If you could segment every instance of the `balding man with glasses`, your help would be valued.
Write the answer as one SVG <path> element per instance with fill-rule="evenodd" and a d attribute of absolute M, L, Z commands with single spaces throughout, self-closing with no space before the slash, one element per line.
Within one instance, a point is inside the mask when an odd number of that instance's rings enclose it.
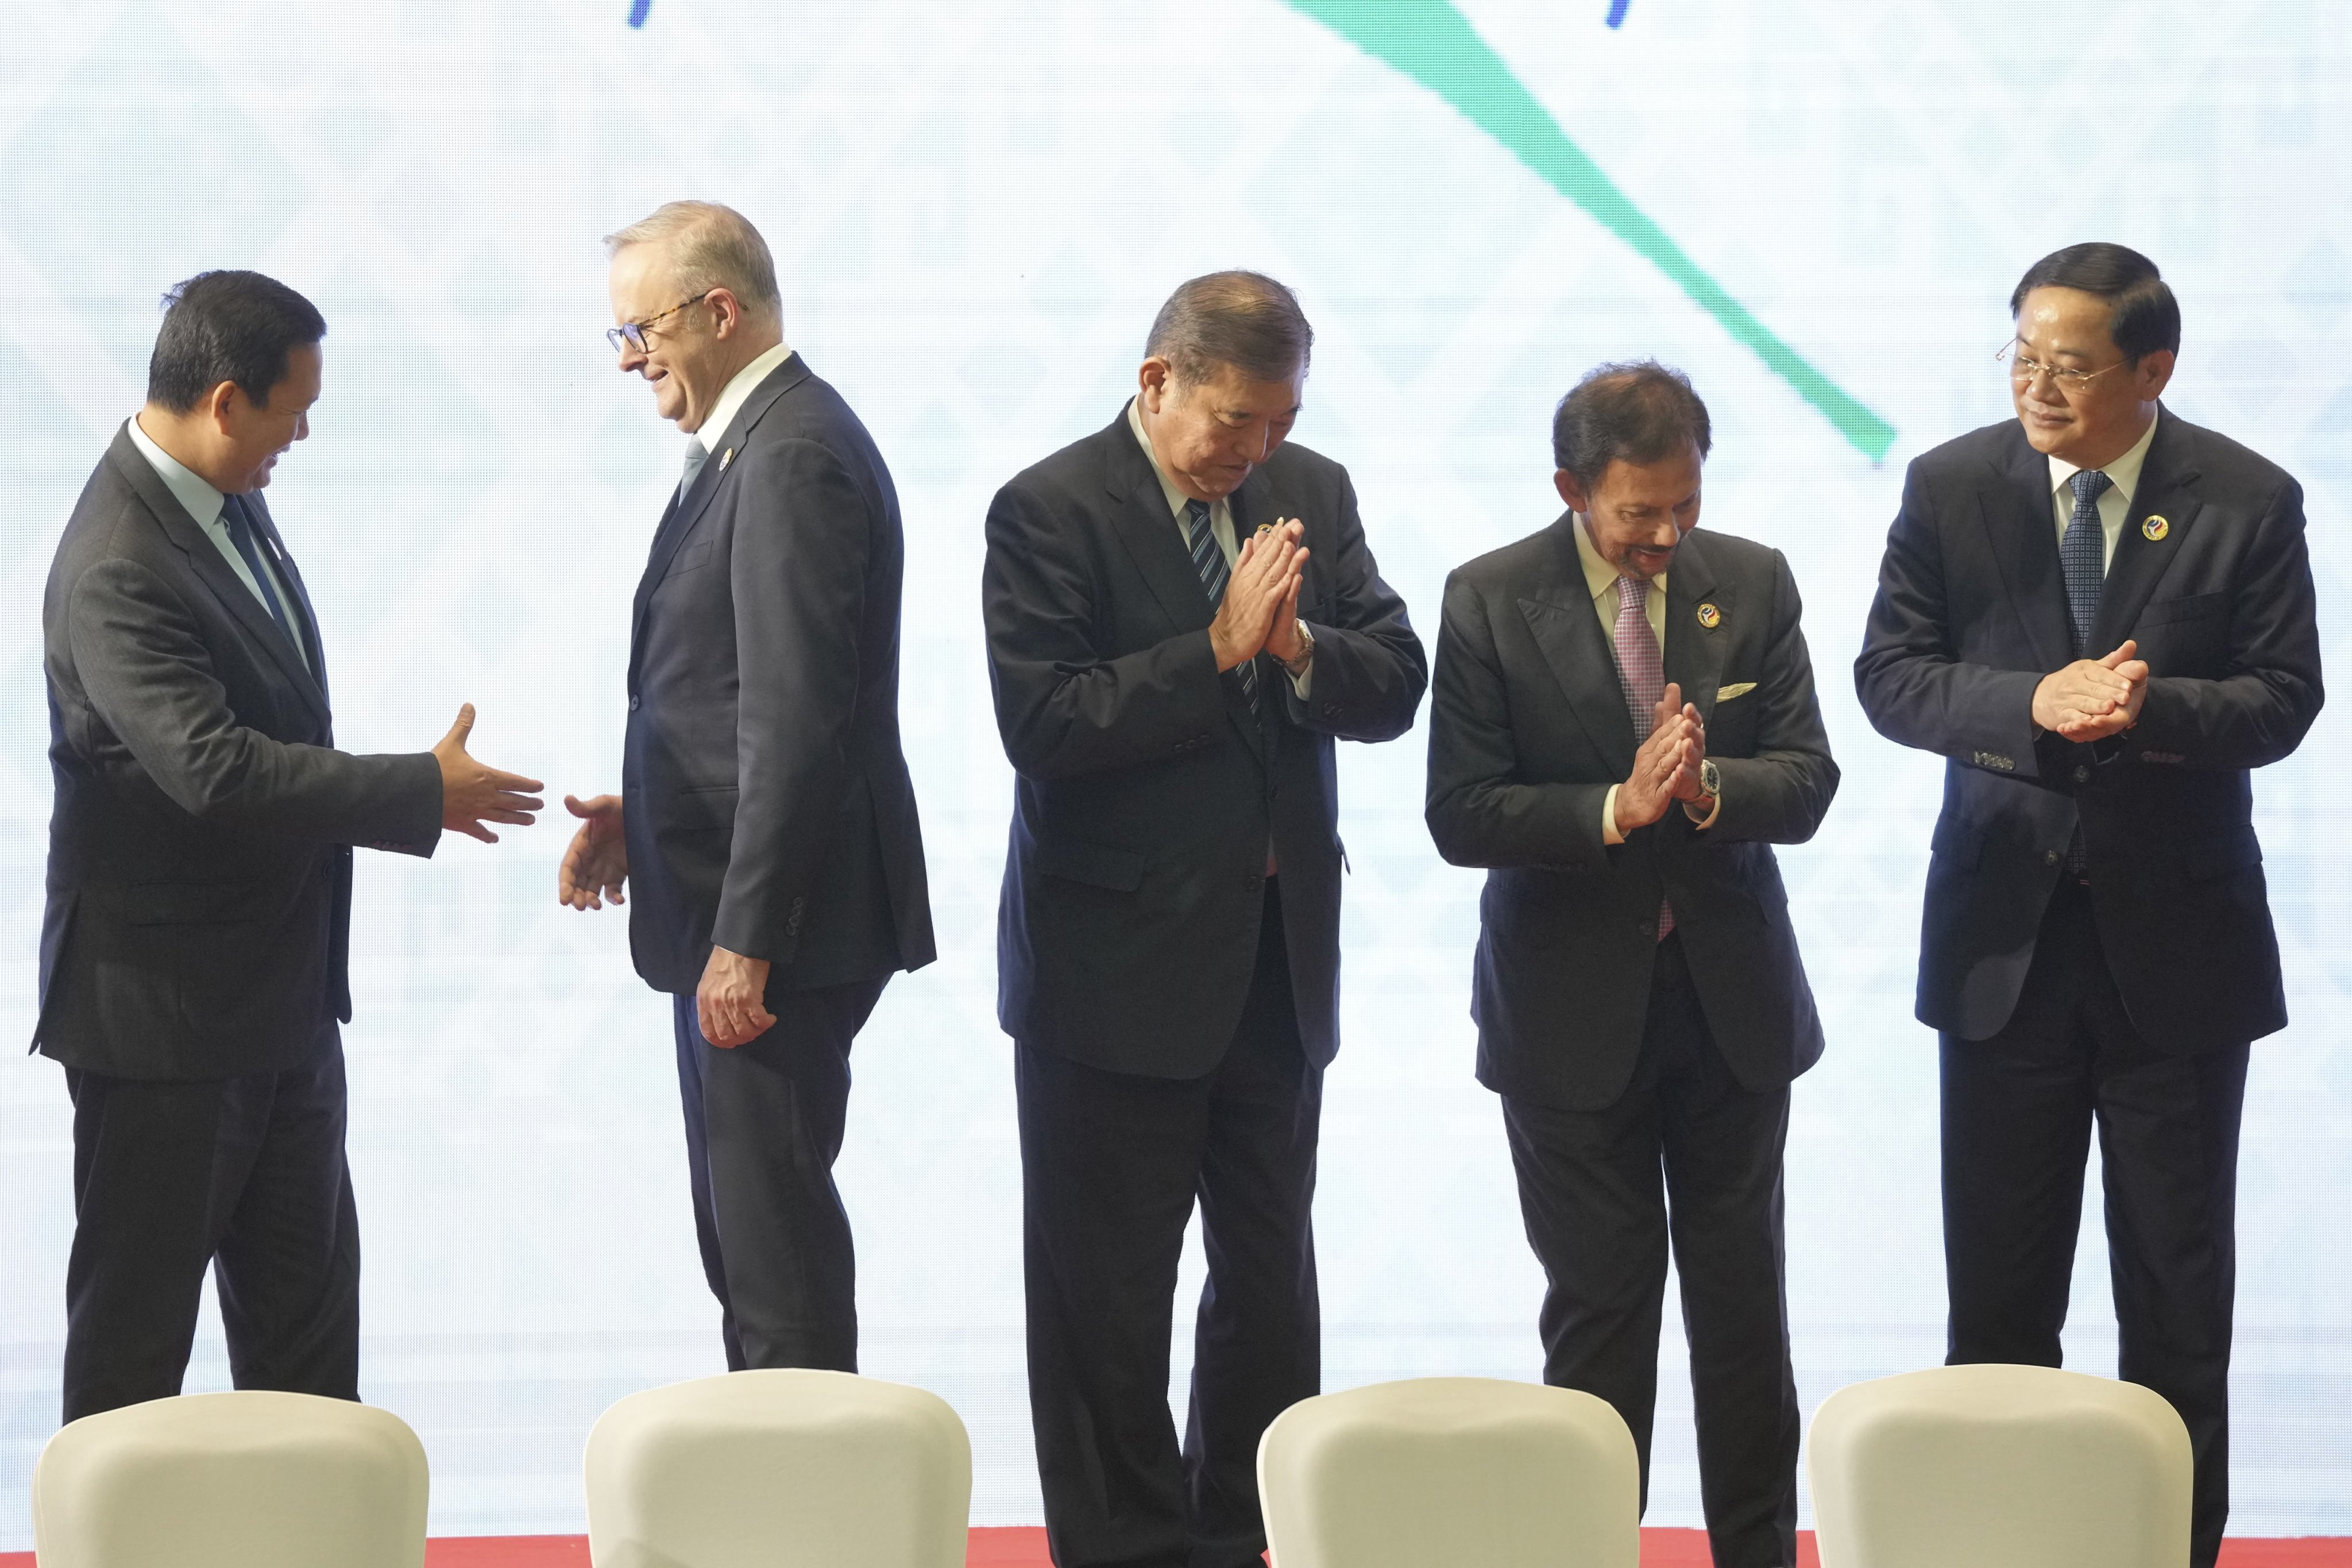
<path fill-rule="evenodd" d="M 565 801 L 582 822 L 559 874 L 561 901 L 588 910 L 635 893 L 629 933 L 637 971 L 670 996 L 699 1247 L 730 1367 L 857 1369 L 852 1235 L 831 1171 L 845 1134 L 851 1046 L 892 974 L 934 958 L 922 844 L 896 717 L 903 542 L 895 487 L 875 444 L 846 402 L 782 341 L 780 297 L 768 247 L 741 214 L 710 203 L 677 202 L 607 238 L 618 369 L 650 384 L 658 413 L 688 435 L 685 468 L 655 532 L 633 613 L 622 795 Z"/>
<path fill-rule="evenodd" d="M 1949 1362 L 2059 1365 L 2089 1139 L 2099 1132 L 2122 1376 L 2167 1396 L 2187 1423 L 2196 1456 L 2192 1563 L 2214 1563 L 2227 1515 L 2227 1383 L 2234 1283 L 2234 1174 L 2250 1043 L 2286 1025 L 2280 962 L 2251 814 L 2250 771 L 2292 753 L 2322 706 L 2320 658 L 2300 486 L 2273 463 L 2161 405 L 2179 347 L 2180 310 L 2152 261 L 2117 245 L 2086 243 L 2037 261 L 2012 293 L 2015 341 L 2004 348 L 2017 418 L 1947 442 L 1912 463 L 1855 675 L 1862 706 L 1884 735 L 1948 759 L 1927 879 L 1916 1014 L 1939 1033 Z"/>

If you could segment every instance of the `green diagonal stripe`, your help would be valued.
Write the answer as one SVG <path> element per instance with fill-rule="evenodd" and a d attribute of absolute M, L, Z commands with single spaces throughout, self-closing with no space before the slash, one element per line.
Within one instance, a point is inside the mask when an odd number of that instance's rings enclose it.
<path fill-rule="evenodd" d="M 1895 428 L 1805 361 L 1706 272 L 1597 167 L 1453 5 L 1444 0 L 1286 0 L 1294 8 L 1327 26 L 1368 53 L 1428 88 L 1651 262 L 1827 417 L 1852 445 L 1874 462 L 1893 446 Z"/>

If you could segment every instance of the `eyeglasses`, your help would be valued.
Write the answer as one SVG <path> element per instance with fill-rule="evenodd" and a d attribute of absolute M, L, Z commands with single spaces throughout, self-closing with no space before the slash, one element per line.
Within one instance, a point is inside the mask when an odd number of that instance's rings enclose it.
<path fill-rule="evenodd" d="M 708 298 L 714 289 L 642 321 L 626 322 L 619 326 L 606 330 L 604 334 L 615 353 L 631 347 L 640 353 L 648 352 L 647 330 L 669 316 L 700 302 Z"/>
<path fill-rule="evenodd" d="M 2008 362 L 2011 381 L 2021 385 L 2029 384 L 2039 376 L 2045 375 L 2063 393 L 2078 391 L 2097 376 L 2122 366 L 2124 362 L 2090 371 L 2045 363 L 2029 357 L 2019 342 L 2014 339 L 1995 353 L 1996 362 Z"/>

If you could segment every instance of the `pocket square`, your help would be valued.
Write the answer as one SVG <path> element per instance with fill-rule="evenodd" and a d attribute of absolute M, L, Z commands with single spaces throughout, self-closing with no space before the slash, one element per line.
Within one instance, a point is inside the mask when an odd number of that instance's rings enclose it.
<path fill-rule="evenodd" d="M 1716 702 L 1719 704 L 1748 694 L 1754 690 L 1757 683 L 1750 681 L 1719 687 L 1716 696 Z"/>

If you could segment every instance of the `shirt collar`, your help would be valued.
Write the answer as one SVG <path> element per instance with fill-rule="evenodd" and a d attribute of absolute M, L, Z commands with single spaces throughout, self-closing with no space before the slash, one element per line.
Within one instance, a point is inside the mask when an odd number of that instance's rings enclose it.
<path fill-rule="evenodd" d="M 2158 423 L 2162 416 L 2160 411 L 2134 446 L 2119 458 L 2103 468 L 2116 491 L 2128 510 Z M 2081 468 L 2052 455 L 2048 459 L 2053 494 L 2071 480 Z"/>
<path fill-rule="evenodd" d="M 1131 398 L 1127 410 L 1129 427 L 1150 464 L 1174 518 L 1182 519 L 1191 499 L 1175 484 L 1160 463 L 1140 420 L 1139 399 Z M 1211 502 L 1212 512 L 1224 501 Z"/>
<path fill-rule="evenodd" d="M 1624 574 L 1602 557 L 1590 538 L 1587 521 L 1582 513 L 1572 513 L 1574 536 L 1588 587 L 1592 597 L 1597 600 L 1604 594 L 1615 594 L 1617 581 Z M 1662 572 L 1650 580 L 1653 588 L 1662 594 L 1666 590 L 1667 574 Z"/>
<path fill-rule="evenodd" d="M 127 423 L 127 431 L 133 443 L 172 494 L 199 525 L 209 529 L 218 522 L 224 507 L 223 493 L 166 452 L 144 432 L 134 415 Z"/>
<path fill-rule="evenodd" d="M 722 439 L 742 405 L 765 378 L 790 357 L 793 352 L 788 343 L 780 342 L 744 366 L 729 382 L 698 430 L 688 440 L 701 444 L 707 453 L 712 450 L 713 444 Z"/>

